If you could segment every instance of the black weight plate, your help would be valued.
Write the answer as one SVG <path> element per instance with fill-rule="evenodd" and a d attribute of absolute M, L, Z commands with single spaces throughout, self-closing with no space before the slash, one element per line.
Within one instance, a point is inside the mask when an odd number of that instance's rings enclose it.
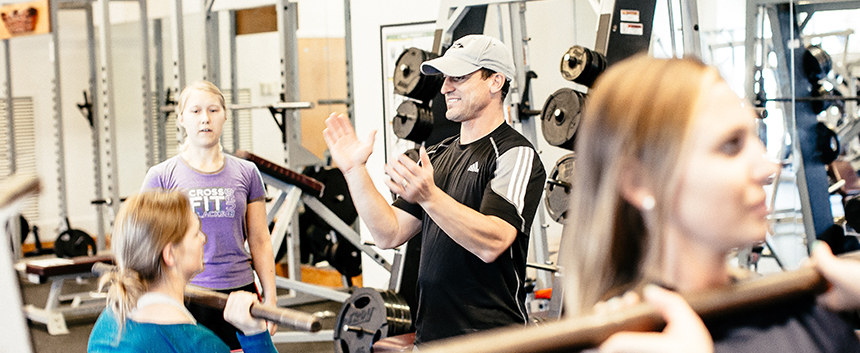
<path fill-rule="evenodd" d="M 61 233 L 57 238 L 54 245 L 55 251 L 58 257 L 71 258 L 71 257 L 95 255 L 96 251 L 96 245 L 94 240 L 86 233 L 80 230 L 74 229 L 70 229 Z"/>
<path fill-rule="evenodd" d="M 19 218 L 20 239 L 20 243 L 23 244 L 28 236 L 30 232 L 30 227 L 29 223 L 23 215 L 20 215 Z"/>
<path fill-rule="evenodd" d="M 425 61 L 438 57 L 436 54 L 412 47 L 405 50 L 396 61 L 393 77 L 394 93 L 405 96 L 425 102 L 429 102 L 437 94 L 438 94 L 442 84 L 441 76 L 434 75 L 429 77 L 420 73 L 420 65 Z"/>
<path fill-rule="evenodd" d="M 573 150 L 575 135 L 581 119 L 580 113 L 584 102 L 584 95 L 581 93 L 569 88 L 561 88 L 552 94 L 545 103 L 541 114 L 542 132 L 545 139 L 551 145 Z"/>
<path fill-rule="evenodd" d="M 802 63 L 804 71 L 811 82 L 816 82 L 822 79 L 828 75 L 832 68 L 832 60 L 828 53 L 827 53 L 819 46 L 811 45 L 813 46 L 807 46 L 802 58 Z"/>
<path fill-rule="evenodd" d="M 432 131 L 433 127 L 433 118 L 431 109 L 425 105 L 419 104 L 410 100 L 405 100 L 398 106 L 396 115 L 393 119 L 393 131 L 397 137 L 415 142 L 420 143 L 427 139 Z"/>
<path fill-rule="evenodd" d="M 831 85 L 822 85 L 815 82 L 810 96 L 815 97 L 832 98 L 841 96 L 840 91 Z M 811 101 L 810 106 L 815 114 L 819 114 L 824 111 L 835 105 L 839 108 L 840 112 L 844 111 L 844 101 L 836 100 L 823 100 L 819 101 Z"/>
<path fill-rule="evenodd" d="M 567 52 L 563 55 L 560 65 L 560 71 L 564 79 L 582 84 L 589 87 L 593 84 L 596 79 L 606 68 L 606 61 L 602 54 L 593 51 L 587 48 L 576 45 L 569 48 Z"/>
<path fill-rule="evenodd" d="M 329 260 L 330 264 L 343 275 L 351 278 L 357 276 L 362 273 L 361 253 L 354 245 L 345 240 L 340 240 L 332 245 L 330 249 Z"/>
<path fill-rule="evenodd" d="M 841 150 L 840 142 L 836 133 L 830 129 L 822 122 L 818 122 L 815 127 L 816 139 L 816 148 L 818 152 L 819 160 L 824 164 L 829 164 L 837 159 Z"/>
<path fill-rule="evenodd" d="M 570 153 L 559 159 L 548 176 L 549 180 L 545 187 L 545 201 L 547 210 L 551 218 L 557 222 L 564 223 L 569 209 L 570 195 L 571 191 L 569 186 L 572 184 L 575 171 L 575 153 Z"/>

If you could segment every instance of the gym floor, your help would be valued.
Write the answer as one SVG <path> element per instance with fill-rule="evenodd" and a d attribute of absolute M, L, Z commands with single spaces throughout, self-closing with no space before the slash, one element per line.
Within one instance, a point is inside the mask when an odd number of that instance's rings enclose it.
<path fill-rule="evenodd" d="M 85 352 L 89 336 L 97 316 L 68 319 L 67 324 L 70 334 L 53 336 L 48 334 L 46 325 L 29 321 L 30 333 L 35 353 L 56 353 Z M 27 281 L 22 281 L 22 288 L 25 305 L 32 304 L 38 307 L 44 307 L 50 288 L 50 283 L 40 284 L 34 284 Z M 328 353 L 334 352 L 334 344 L 330 342 L 289 343 L 275 344 L 279 352 Z M 325 311 L 330 311 L 336 314 L 340 310 L 341 304 L 337 302 L 325 301 L 318 303 L 308 304 L 296 307 L 296 309 L 310 313 Z M 91 278 L 82 283 L 77 283 L 73 281 L 65 281 L 63 293 L 73 293 L 94 290 L 97 284 L 96 279 Z M 323 329 L 332 329 L 335 324 L 335 317 L 322 319 Z"/>

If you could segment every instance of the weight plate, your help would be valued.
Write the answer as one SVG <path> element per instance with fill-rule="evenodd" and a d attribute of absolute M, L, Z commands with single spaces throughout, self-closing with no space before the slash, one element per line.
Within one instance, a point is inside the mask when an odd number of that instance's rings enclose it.
<path fill-rule="evenodd" d="M 828 75 L 832 68 L 832 60 L 828 53 L 827 53 L 819 46 L 811 45 L 813 46 L 807 46 L 802 59 L 803 68 L 810 82 L 816 82 L 822 79 Z"/>
<path fill-rule="evenodd" d="M 357 288 L 353 294 L 345 301 L 337 317 L 333 336 L 335 352 L 339 353 L 356 352 L 368 353 L 372 351 L 372 344 L 382 339 L 407 333 L 411 325 L 411 317 L 408 306 L 400 295 L 392 291 L 381 291 L 371 288 Z"/>
<path fill-rule="evenodd" d="M 28 236 L 30 232 L 30 227 L 29 223 L 23 215 L 19 215 L 20 243 L 23 244 Z"/>
<path fill-rule="evenodd" d="M 564 79 L 582 84 L 589 87 L 593 84 L 596 79 L 606 68 L 606 58 L 601 54 L 581 46 L 576 45 L 569 48 L 567 52 L 563 55 L 560 65 L 560 71 Z"/>
<path fill-rule="evenodd" d="M 330 252 L 328 260 L 335 269 L 343 275 L 351 278 L 359 275 L 362 271 L 360 251 L 352 244 L 345 240 L 339 240 L 330 247 Z"/>
<path fill-rule="evenodd" d="M 405 96 L 425 102 L 429 102 L 437 94 L 438 94 L 442 84 L 441 76 L 435 75 L 430 76 L 424 75 L 420 72 L 420 66 L 423 62 L 439 57 L 436 54 L 413 47 L 405 50 L 397 59 L 393 76 L 394 93 Z"/>
<path fill-rule="evenodd" d="M 575 153 L 570 153 L 559 159 L 548 176 L 548 180 L 545 187 L 545 201 L 547 210 L 552 219 L 560 223 L 564 223 L 566 218 L 570 200 L 571 188 L 575 171 Z"/>
<path fill-rule="evenodd" d="M 581 118 L 580 114 L 585 98 L 583 94 L 572 89 L 568 88 L 561 88 L 552 94 L 545 103 L 541 113 L 542 131 L 545 140 L 551 145 L 573 150 L 576 132 Z"/>
<path fill-rule="evenodd" d="M 76 229 L 68 229 L 60 234 L 55 241 L 54 249 L 58 257 L 71 258 L 71 257 L 95 255 L 96 251 L 96 244 L 92 237 L 80 230 Z"/>
<path fill-rule="evenodd" d="M 431 109 L 428 106 L 416 103 L 415 101 L 405 100 L 398 106 L 396 115 L 393 119 L 393 128 L 394 132 L 397 137 L 415 142 L 420 143 L 427 139 L 432 131 L 433 127 L 433 117 Z"/>
<path fill-rule="evenodd" d="M 816 139 L 816 149 L 818 150 L 819 160 L 824 164 L 829 164 L 836 160 L 841 150 L 840 142 L 836 133 L 821 122 L 818 122 L 815 127 Z"/>

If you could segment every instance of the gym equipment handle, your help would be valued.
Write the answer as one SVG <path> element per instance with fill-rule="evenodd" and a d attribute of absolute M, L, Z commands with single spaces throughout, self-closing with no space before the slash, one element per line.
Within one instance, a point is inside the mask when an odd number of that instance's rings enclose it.
<path fill-rule="evenodd" d="M 488 352 L 520 352 L 524 353 L 563 352 L 597 346 L 614 333 L 624 331 L 660 331 L 666 324 L 661 315 L 651 306 L 644 302 L 623 310 L 605 315 L 587 315 L 523 329 L 521 327 L 497 329 L 428 343 L 420 349 L 422 353 L 436 353 L 458 351 L 474 353 Z M 683 295 L 693 310 L 705 320 L 726 315 L 736 314 L 763 304 L 771 304 L 777 301 L 785 301 L 823 293 L 829 287 L 826 281 L 814 268 L 806 267 L 799 270 L 765 276 L 759 279 L 702 292 Z M 860 251 L 845 254 L 839 257 L 860 261 Z"/>
<path fill-rule="evenodd" d="M 294 330 L 310 332 L 316 332 L 321 329 L 321 325 L 319 317 L 306 313 L 292 309 L 275 307 L 256 302 L 250 307 L 250 312 L 251 316 L 277 323 L 279 326 L 283 326 Z M 189 285 L 185 289 L 185 299 L 201 305 L 223 310 L 227 302 L 228 295 L 195 286 Z M 93 265 L 92 270 L 94 274 L 100 275 L 116 270 L 116 266 L 98 262 Z"/>

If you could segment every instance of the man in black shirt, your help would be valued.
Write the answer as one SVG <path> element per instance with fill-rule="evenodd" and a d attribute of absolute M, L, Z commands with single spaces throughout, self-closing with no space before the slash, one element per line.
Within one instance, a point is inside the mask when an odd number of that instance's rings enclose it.
<path fill-rule="evenodd" d="M 514 73 L 513 60 L 509 49 L 496 39 L 481 35 L 470 35 L 457 40 L 442 57 L 423 63 L 421 69 L 424 74 L 442 74 L 446 76 L 441 91 L 446 97 L 448 119 L 461 123 L 460 134 L 421 151 L 419 164 L 402 155 L 384 167 L 389 179 L 384 182 L 398 197 L 391 206 L 376 189 L 364 165 L 372 151 L 373 133 L 364 141 L 358 140 L 346 116 L 333 114 L 326 122 L 324 137 L 335 162 L 344 174 L 357 209 L 378 246 L 389 249 L 399 246 L 421 231 L 423 235 L 418 277 L 418 306 L 415 320 L 416 344 L 502 326 L 527 323 L 523 287 L 529 232 L 537 209 L 546 175 L 539 157 L 530 142 L 505 122 L 503 101 Z"/>

